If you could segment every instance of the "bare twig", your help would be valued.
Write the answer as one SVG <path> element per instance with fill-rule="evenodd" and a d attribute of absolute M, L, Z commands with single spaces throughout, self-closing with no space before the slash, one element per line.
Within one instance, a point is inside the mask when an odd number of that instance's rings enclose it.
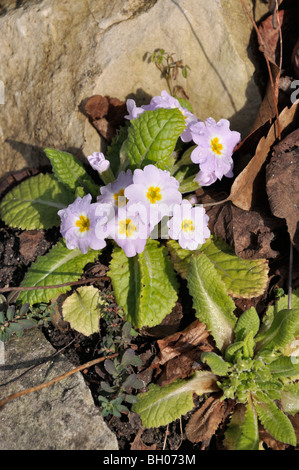
<path fill-rule="evenodd" d="M 18 392 L 8 396 L 1 400 L 0 401 L 0 409 L 7 403 L 12 400 L 27 394 L 41 390 L 49 386 L 53 385 L 66 378 L 80 371 L 90 367 L 103 361 L 107 359 L 111 359 L 119 355 L 116 352 L 115 354 L 95 359 L 77 367 L 49 381 L 44 383 Z"/>

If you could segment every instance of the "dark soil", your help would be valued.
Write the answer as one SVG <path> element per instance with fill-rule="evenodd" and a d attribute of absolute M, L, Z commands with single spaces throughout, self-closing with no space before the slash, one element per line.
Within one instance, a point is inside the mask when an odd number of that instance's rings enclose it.
<path fill-rule="evenodd" d="M 105 420 L 110 429 L 116 434 L 120 450 L 152 450 L 193 451 L 205 449 L 210 450 L 220 450 L 224 431 L 233 405 L 227 407 L 216 433 L 203 442 L 195 443 L 191 442 L 187 439 L 184 431 L 190 417 L 194 413 L 199 409 L 203 402 L 203 398 L 197 397 L 192 411 L 169 425 L 158 428 L 144 429 L 139 416 L 134 412 L 122 413 L 120 418 L 109 415 Z M 0 287 L 18 286 L 22 280 L 28 267 L 37 257 L 46 254 L 60 237 L 59 229 L 24 231 L 10 228 L 0 221 Z M 179 299 L 171 314 L 167 316 L 161 324 L 156 327 L 139 331 L 138 337 L 132 338 L 130 346 L 138 356 L 142 358 L 143 365 L 133 370 L 144 383 L 144 392 L 149 384 L 153 382 L 158 383 L 164 372 L 163 366 L 159 368 L 151 367 L 153 361 L 156 357 L 158 352 L 157 340 L 170 335 L 185 328 L 195 320 L 192 304 L 185 281 L 180 280 Z M 57 351 L 61 351 L 75 367 L 98 357 L 104 356 L 102 346 L 102 339 L 105 335 L 107 326 L 102 319 L 99 332 L 87 337 L 70 328 L 70 325 L 61 318 L 55 316 L 53 322 L 41 328 L 47 339 Z M 101 409 L 98 397 L 101 391 L 101 381 L 109 381 L 109 377 L 102 363 L 97 366 L 85 369 L 82 374 L 92 394 L 96 406 Z M 109 248 L 105 253 L 95 264 L 86 266 L 83 277 L 87 278 L 105 274 L 110 260 Z M 15 185 L 24 179 L 35 174 L 35 170 L 30 171 L 26 170 L 17 173 L 0 185 L 0 197 L 2 192 L 2 196 Z M 110 281 L 101 279 L 95 284 L 113 297 Z M 111 311 L 119 322 L 124 322 L 119 315 L 115 300 Z M 243 302 L 236 302 L 237 309 L 241 312 L 250 306 Z M 265 299 L 251 299 L 251 304 L 264 306 Z M 9 296 L 14 302 L 15 296 Z M 288 260 L 284 259 L 286 266 Z"/>

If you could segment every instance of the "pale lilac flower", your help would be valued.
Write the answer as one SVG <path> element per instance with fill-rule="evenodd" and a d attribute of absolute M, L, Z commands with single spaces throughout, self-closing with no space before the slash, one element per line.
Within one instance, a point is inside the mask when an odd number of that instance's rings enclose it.
<path fill-rule="evenodd" d="M 103 153 L 99 152 L 95 152 L 86 158 L 88 159 L 88 160 L 91 167 L 95 170 L 99 172 L 100 174 L 108 170 L 110 166 L 110 162 L 106 159 Z"/>
<path fill-rule="evenodd" d="M 128 119 L 133 119 L 137 117 L 145 111 L 154 110 L 161 108 L 170 109 L 178 108 L 183 115 L 185 120 L 186 128 L 181 135 L 181 139 L 185 142 L 190 142 L 192 139 L 192 135 L 189 128 L 190 128 L 191 124 L 198 122 L 198 120 L 195 115 L 185 108 L 181 106 L 180 102 L 177 99 L 170 95 L 164 90 L 161 92 L 161 96 L 156 96 L 152 98 L 149 105 L 142 105 L 140 108 L 136 107 L 134 100 L 127 100 L 127 107 L 129 114 L 128 116 L 124 116 Z"/>
<path fill-rule="evenodd" d="M 235 147 L 240 141 L 240 133 L 235 131 L 230 131 L 230 124 L 228 120 L 222 119 L 217 122 L 212 118 L 208 118 L 205 122 L 199 122 L 191 125 L 190 130 L 193 140 L 197 146 L 191 153 L 191 159 L 194 163 L 198 163 L 200 167 L 200 172 L 197 176 L 196 181 L 203 185 L 209 185 L 217 179 L 221 180 L 223 176 L 229 177 L 233 177 L 233 161 L 232 157 Z"/>
<path fill-rule="evenodd" d="M 99 219 L 96 215 L 97 203 L 91 203 L 92 198 L 90 193 L 82 198 L 78 197 L 75 201 L 66 208 L 57 212 L 61 219 L 61 224 L 60 231 L 66 242 L 66 246 L 70 249 L 78 248 L 82 253 L 86 254 L 89 248 L 96 250 L 100 250 L 106 246 L 106 243 L 104 239 L 100 239 L 96 236 L 95 231 L 96 225 Z"/>
<path fill-rule="evenodd" d="M 107 225 L 107 231 L 109 235 L 124 251 L 127 257 L 132 257 L 143 252 L 145 245 L 150 233 L 150 231 L 147 212 L 142 204 L 138 203 L 119 208 L 115 218 L 110 220 Z"/>
<path fill-rule="evenodd" d="M 174 208 L 173 217 L 169 220 L 167 224 L 169 228 L 169 233 L 170 238 L 177 240 L 180 245 L 183 249 L 195 250 L 207 240 L 210 236 L 210 232 L 208 225 L 209 218 L 206 213 L 204 208 L 200 206 L 192 207 L 192 204 L 187 200 L 183 200 L 182 204 Z"/>
<path fill-rule="evenodd" d="M 131 169 L 126 171 L 122 171 L 114 182 L 100 188 L 101 195 L 97 199 L 98 202 L 107 204 L 110 203 L 116 210 L 120 206 L 124 206 L 127 202 L 124 193 L 126 188 L 133 183 L 133 178 Z"/>
<path fill-rule="evenodd" d="M 196 174 L 195 181 L 201 186 L 208 186 L 214 183 L 217 179 L 217 178 L 214 172 L 210 173 L 206 173 L 201 170 Z"/>
<path fill-rule="evenodd" d="M 167 216 L 171 215 L 171 210 L 173 205 L 180 204 L 182 200 L 182 196 L 179 190 L 179 183 L 176 178 L 172 177 L 168 171 L 160 169 L 151 164 L 144 167 L 144 169 L 135 169 L 133 177 L 133 183 L 125 189 L 125 196 L 128 200 L 130 204 L 141 202 L 147 210 L 151 227 L 153 227 L 161 220 L 163 216 Z"/>
<path fill-rule="evenodd" d="M 135 101 L 132 99 L 128 99 L 126 102 L 127 110 L 129 114 L 124 117 L 129 120 L 137 118 L 138 116 L 144 112 L 144 109 L 141 107 L 137 107 Z"/>

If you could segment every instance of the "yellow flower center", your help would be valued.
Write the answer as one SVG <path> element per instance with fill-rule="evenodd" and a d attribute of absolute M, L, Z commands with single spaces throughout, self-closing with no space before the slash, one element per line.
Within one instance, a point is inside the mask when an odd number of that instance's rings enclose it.
<path fill-rule="evenodd" d="M 211 145 L 212 151 L 218 155 L 221 155 L 221 152 L 223 148 L 223 145 L 219 142 L 219 138 L 217 137 L 215 137 L 215 138 L 211 140 Z"/>
<path fill-rule="evenodd" d="M 126 237 L 131 237 L 136 230 L 137 230 L 136 226 L 132 223 L 131 219 L 125 219 L 127 220 L 123 220 L 119 221 L 118 226 L 119 224 L 119 234 L 122 235 L 126 234 Z"/>
<path fill-rule="evenodd" d="M 151 186 L 148 190 L 148 191 L 146 195 L 148 199 L 149 199 L 152 204 L 154 204 L 162 199 L 162 197 L 160 193 L 160 189 L 159 187 L 155 187 Z"/>
<path fill-rule="evenodd" d="M 85 215 L 81 215 L 79 219 L 76 222 L 76 226 L 80 228 L 79 229 L 80 232 L 89 231 L 90 227 L 90 222 L 89 218 L 84 216 Z"/>
<path fill-rule="evenodd" d="M 119 200 L 119 198 L 123 198 L 124 196 L 124 189 L 120 189 L 120 191 L 119 192 L 114 194 L 114 198 L 116 206 L 118 206 L 122 207 L 126 205 L 127 201 L 127 199 L 123 200 L 124 199 Z"/>
<path fill-rule="evenodd" d="M 193 221 L 192 220 L 184 219 L 182 222 L 181 227 L 184 232 L 187 232 L 194 231 Z"/>

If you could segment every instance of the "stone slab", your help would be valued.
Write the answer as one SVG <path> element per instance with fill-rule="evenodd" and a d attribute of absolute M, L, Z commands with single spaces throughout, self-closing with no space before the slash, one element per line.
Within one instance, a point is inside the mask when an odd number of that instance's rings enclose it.
<path fill-rule="evenodd" d="M 15 399 L 5 405 L 0 412 L 0 450 L 118 450 L 117 439 L 107 426 L 95 405 L 90 391 L 80 372 L 44 389 Z M 53 358 L 54 349 L 38 328 L 25 331 L 21 338 L 14 337 L 5 343 L 4 356 L 4 363 L 0 364 L 0 399 L 17 392 L 48 381 L 74 368 L 72 364 L 60 353 Z"/>

